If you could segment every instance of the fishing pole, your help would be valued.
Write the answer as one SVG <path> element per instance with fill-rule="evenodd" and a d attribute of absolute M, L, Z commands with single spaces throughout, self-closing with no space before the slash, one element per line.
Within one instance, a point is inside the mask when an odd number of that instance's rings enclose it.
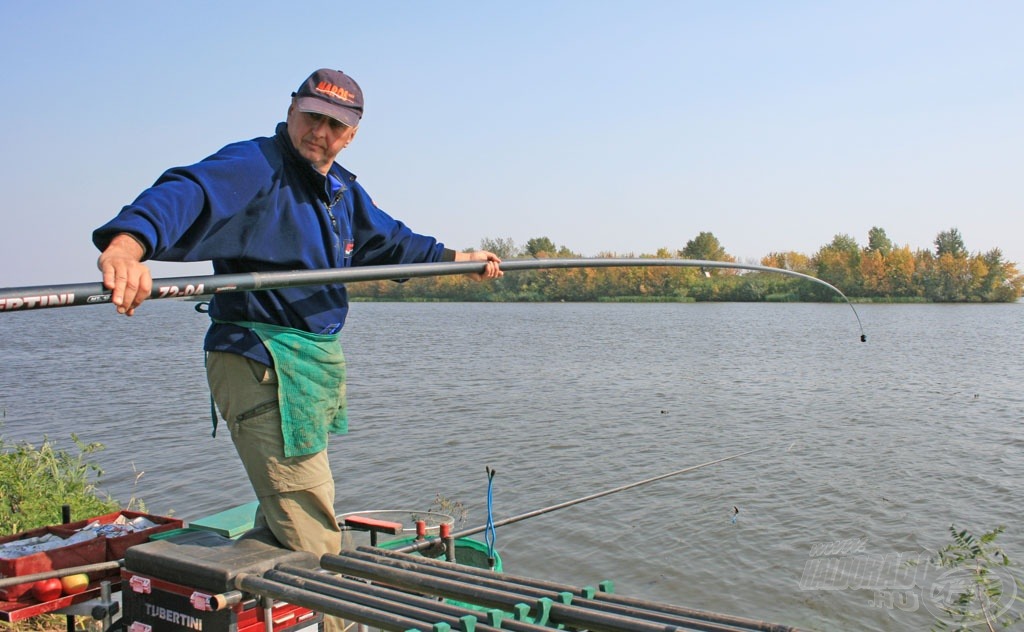
<path fill-rule="evenodd" d="M 257 272 L 153 279 L 153 287 L 148 300 L 189 297 L 206 297 L 229 292 L 269 290 L 293 287 L 480 273 L 486 269 L 487 262 L 440 262 L 272 272 Z M 854 313 L 861 332 L 861 342 L 867 341 L 857 310 L 844 293 L 831 284 L 813 276 L 781 268 L 731 262 L 687 259 L 620 258 L 571 258 L 567 259 L 519 259 L 504 261 L 499 266 L 505 272 L 529 270 L 620 267 L 685 267 L 734 269 L 781 274 L 808 280 L 828 288 L 842 298 Z M 112 292 L 99 282 L 8 288 L 0 289 L 0 313 L 33 309 L 67 307 L 110 303 Z"/>
<path fill-rule="evenodd" d="M 521 521 L 592 500 L 686 473 L 768 449 L 769 445 L 735 454 L 624 485 L 514 516 L 493 522 L 489 521 L 485 525 L 468 529 L 452 534 L 451 538 L 459 538 L 471 536 L 481 532 L 516 523 Z M 393 550 L 400 552 L 411 552 L 426 548 L 437 543 L 433 540 L 426 540 Z M 488 475 L 489 479 L 493 478 L 492 470 L 488 467 Z"/>

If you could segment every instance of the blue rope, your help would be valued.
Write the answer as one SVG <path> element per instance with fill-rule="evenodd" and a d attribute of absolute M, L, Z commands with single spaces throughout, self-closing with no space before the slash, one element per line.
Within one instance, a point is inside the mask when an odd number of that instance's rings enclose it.
<path fill-rule="evenodd" d="M 487 499 L 487 521 L 484 536 L 488 551 L 488 561 L 491 568 L 495 567 L 495 549 L 496 535 L 493 517 L 493 481 L 496 471 L 487 466 L 486 471 L 488 476 Z"/>

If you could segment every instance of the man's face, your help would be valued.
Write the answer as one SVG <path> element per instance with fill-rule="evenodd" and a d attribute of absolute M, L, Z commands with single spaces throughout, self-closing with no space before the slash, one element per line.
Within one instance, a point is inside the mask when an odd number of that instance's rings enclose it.
<path fill-rule="evenodd" d="M 320 114 L 301 112 L 293 105 L 288 109 L 287 124 L 288 131 L 293 147 L 321 173 L 326 174 L 338 154 L 352 139 L 356 133 L 357 127 L 349 127 L 329 117 Z"/>

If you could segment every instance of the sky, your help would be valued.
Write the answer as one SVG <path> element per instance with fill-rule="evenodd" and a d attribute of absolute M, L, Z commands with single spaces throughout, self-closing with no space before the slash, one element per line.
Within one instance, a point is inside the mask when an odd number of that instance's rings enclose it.
<path fill-rule="evenodd" d="M 661 247 L 673 252 L 707 230 L 739 261 L 756 263 L 768 253 L 790 251 L 811 255 L 841 233 L 866 246 L 869 229 L 880 226 L 895 244 L 931 250 L 937 233 L 957 227 L 970 253 L 999 249 L 1024 269 L 1024 36 L 1024 3 L 1016 1 L 872 0 L 840 1 L 584 0 L 307 2 L 77 1 L 0 2 L 0 110 L 7 125 L 0 149 L 0 287 L 98 281 L 90 235 L 168 168 L 196 162 L 232 141 L 270 135 L 285 115 L 291 93 L 317 67 L 342 68 L 363 87 L 367 107 L 357 138 L 337 159 L 359 177 L 378 207 L 454 249 L 479 248 L 482 240 L 547 238 L 584 256 L 653 254 Z M 154 277 L 208 274 L 209 264 L 154 263 Z"/>

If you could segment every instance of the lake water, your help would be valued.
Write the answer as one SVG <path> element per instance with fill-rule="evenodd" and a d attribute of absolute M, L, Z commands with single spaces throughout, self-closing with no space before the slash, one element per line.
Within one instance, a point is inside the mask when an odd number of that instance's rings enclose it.
<path fill-rule="evenodd" d="M 998 542 L 1017 560 L 1024 551 L 1019 508 L 1024 497 L 1024 305 L 858 305 L 868 342 L 862 345 L 853 311 L 840 304 L 388 304 L 355 303 L 343 338 L 349 362 L 351 433 L 331 440 L 330 452 L 338 485 L 338 511 L 428 508 L 438 493 L 467 505 L 470 528 L 486 520 L 486 467 L 496 468 L 494 495 L 497 520 L 756 448 L 756 453 L 503 527 L 496 540 L 507 571 L 583 586 L 611 578 L 621 594 L 821 630 L 927 630 L 936 593 L 922 582 L 900 583 L 893 570 L 870 576 L 870 563 L 923 555 L 948 543 L 950 523 L 978 533 L 1006 524 Z M 100 487 L 122 502 L 141 497 L 150 512 L 194 519 L 253 498 L 226 431 L 210 438 L 209 402 L 200 347 L 207 320 L 186 301 L 156 301 L 128 320 L 104 306 L 0 315 L 0 410 L 5 440 L 38 443 L 44 435 L 69 448 L 71 433 L 107 446 L 94 460 L 105 470 Z M 868 564 L 835 577 L 819 571 L 849 562 Z"/>

